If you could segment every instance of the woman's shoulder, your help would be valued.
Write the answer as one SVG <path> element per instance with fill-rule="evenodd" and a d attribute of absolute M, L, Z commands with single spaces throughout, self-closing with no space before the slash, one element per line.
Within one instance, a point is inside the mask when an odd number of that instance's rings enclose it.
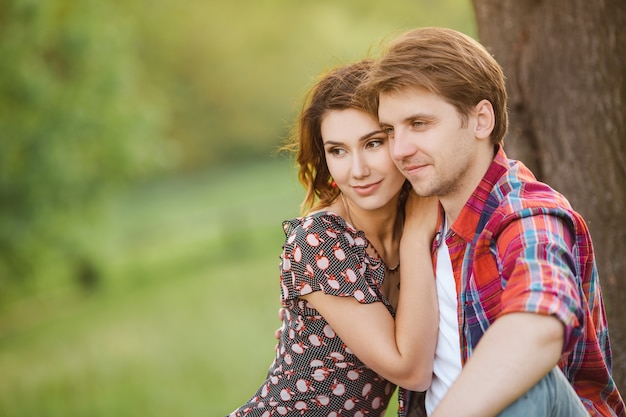
<path fill-rule="evenodd" d="M 340 216 L 333 212 L 324 210 L 284 222 L 286 238 L 281 257 L 281 296 L 284 303 L 315 291 L 320 290 L 327 294 L 344 297 L 352 296 L 362 303 L 370 303 L 380 300 L 373 287 L 367 271 L 374 268 L 366 250 L 368 243 L 363 234 L 352 227 Z"/>
<path fill-rule="evenodd" d="M 283 256 L 291 257 L 296 261 L 301 260 L 307 263 L 316 263 L 318 259 L 324 258 L 331 253 L 335 253 L 338 260 L 343 261 L 347 259 L 354 263 L 361 263 L 367 256 L 367 248 L 369 244 L 363 232 L 356 230 L 339 215 L 330 211 L 319 211 L 284 222 L 284 229 L 286 237 L 283 247 Z"/>
<path fill-rule="evenodd" d="M 297 217 L 283 222 L 283 229 L 287 239 L 287 243 L 303 239 L 310 243 L 314 243 L 321 238 L 325 240 L 345 240 L 351 245 L 367 247 L 367 241 L 363 233 L 357 230 L 343 219 L 340 215 L 328 210 L 322 210 L 305 215 L 307 216 Z"/>

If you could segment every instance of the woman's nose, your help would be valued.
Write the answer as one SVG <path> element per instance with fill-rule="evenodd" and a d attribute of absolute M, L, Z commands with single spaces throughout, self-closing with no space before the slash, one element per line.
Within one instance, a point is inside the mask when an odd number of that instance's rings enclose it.
<path fill-rule="evenodd" d="M 369 173 L 369 168 L 367 162 L 363 156 L 356 153 L 353 158 L 352 165 L 352 173 L 353 177 L 357 178 L 361 178 L 366 177 Z"/>

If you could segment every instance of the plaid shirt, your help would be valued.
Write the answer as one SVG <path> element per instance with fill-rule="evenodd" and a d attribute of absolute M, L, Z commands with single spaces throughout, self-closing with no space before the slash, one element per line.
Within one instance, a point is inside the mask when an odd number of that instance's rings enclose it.
<path fill-rule="evenodd" d="M 508 159 L 500 146 L 492 164 L 445 237 L 450 253 L 459 299 L 458 317 L 463 363 L 469 358 L 485 331 L 500 315 L 516 312 L 528 312 L 556 316 L 565 326 L 564 348 L 559 365 L 572 384 L 591 416 L 626 416 L 624 403 L 611 376 L 611 352 L 606 318 L 590 234 L 582 217 L 574 211 L 563 196 L 543 183 L 538 182 L 530 171 L 520 162 Z M 421 406 L 414 405 L 418 396 L 405 391 L 400 394 L 399 416 L 416 416 L 425 415 Z"/>

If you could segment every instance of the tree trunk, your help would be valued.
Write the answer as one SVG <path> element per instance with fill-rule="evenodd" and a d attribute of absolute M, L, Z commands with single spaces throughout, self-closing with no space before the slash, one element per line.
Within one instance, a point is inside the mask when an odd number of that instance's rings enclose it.
<path fill-rule="evenodd" d="M 511 115 L 510 131 L 505 141 L 505 148 L 509 156 L 524 161 L 539 178 L 564 194 L 587 221 L 592 234 L 609 324 L 609 330 L 613 351 L 613 372 L 618 388 L 626 388 L 626 217 L 626 29 L 626 0 L 473 0 L 480 40 L 491 52 L 503 67 L 506 75 Z"/>

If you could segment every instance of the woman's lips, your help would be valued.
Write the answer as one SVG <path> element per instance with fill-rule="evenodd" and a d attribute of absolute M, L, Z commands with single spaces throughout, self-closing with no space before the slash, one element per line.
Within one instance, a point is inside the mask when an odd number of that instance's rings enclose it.
<path fill-rule="evenodd" d="M 382 179 L 381 181 L 364 185 L 352 186 L 352 187 L 356 193 L 362 196 L 370 195 L 378 189 L 382 182 Z"/>

